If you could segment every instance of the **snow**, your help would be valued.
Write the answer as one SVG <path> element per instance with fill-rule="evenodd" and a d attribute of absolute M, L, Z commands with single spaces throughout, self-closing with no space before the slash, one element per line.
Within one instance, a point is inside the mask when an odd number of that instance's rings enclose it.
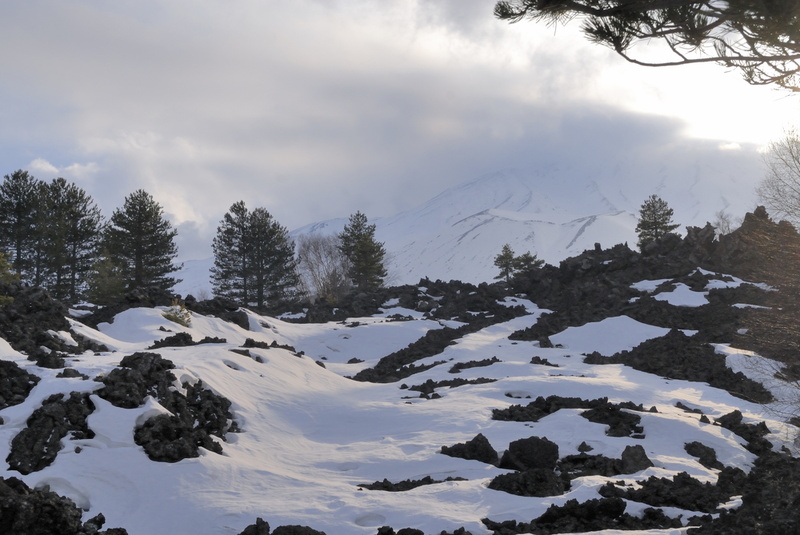
<path fill-rule="evenodd" d="M 151 398 L 139 409 L 120 409 L 92 395 L 96 409 L 87 422 L 96 435 L 92 440 L 63 440 L 64 448 L 51 466 L 26 476 L 4 469 L 0 475 L 19 477 L 32 487 L 48 486 L 85 508 L 84 519 L 104 513 L 107 527 L 124 526 L 131 535 L 159 533 L 236 534 L 261 516 L 273 526 L 304 523 L 331 535 L 370 534 L 380 526 L 413 527 L 433 534 L 463 526 L 476 535 L 487 532 L 480 519 L 531 521 L 553 504 L 598 498 L 597 489 L 610 479 L 597 476 L 580 478 L 566 495 L 547 498 L 524 498 L 486 488 L 491 478 L 506 471 L 487 464 L 444 456 L 439 449 L 484 434 L 499 452 L 519 438 L 544 435 L 558 444 L 561 456 L 577 453 L 581 441 L 593 446 L 593 453 L 618 458 L 627 445 L 642 445 L 656 466 L 612 480 L 641 481 L 651 476 L 668 477 L 684 471 L 701 480 L 715 482 L 718 472 L 704 467 L 684 451 L 685 444 L 696 440 L 714 448 L 721 463 L 749 469 L 755 459 L 739 436 L 674 407 L 678 400 L 715 418 L 738 408 L 749 422 L 765 420 L 774 433 L 767 438 L 792 449 L 795 429 L 782 422 L 778 411 L 787 408 L 792 391 L 770 384 L 782 396 L 771 408 L 749 403 L 703 383 L 666 379 L 621 366 L 584 364 L 580 354 L 595 351 L 607 356 L 667 332 L 622 316 L 567 329 L 551 337 L 556 348 L 540 348 L 536 342 L 509 341 L 508 334 L 533 324 L 544 311 L 524 299 L 510 299 L 505 304 L 526 306 L 527 314 L 468 335 L 420 363 L 446 362 L 403 381 L 409 384 L 442 379 L 491 377 L 497 382 L 438 389 L 441 399 L 424 400 L 397 384 L 358 383 L 346 378 L 442 325 L 387 302 L 379 317 L 350 318 L 345 323 L 297 324 L 248 312 L 251 330 L 193 313 L 191 327 L 182 327 L 162 317 L 162 309 L 130 309 L 96 330 L 71 320 L 75 332 L 107 346 L 110 351 L 71 358 L 69 365 L 93 378 L 112 369 L 124 356 L 177 332 L 189 332 L 196 341 L 206 336 L 225 338 L 227 343 L 155 350 L 176 364 L 175 375 L 182 383 L 199 380 L 233 402 L 232 410 L 243 432 L 229 435 L 222 455 L 205 452 L 199 457 L 171 464 L 151 462 L 133 440 L 133 427 L 165 409 Z M 561 410 L 535 423 L 491 421 L 491 411 L 541 395 L 575 396 L 590 399 L 607 396 L 612 402 L 631 401 L 659 411 L 641 414 L 644 438 L 606 437 L 604 425 L 587 422 L 577 410 Z M 56 392 L 92 392 L 100 386 L 98 382 L 55 378 L 57 371 L 37 367 L 0 338 L 0 358 L 14 361 L 42 378 L 24 404 L 0 410 L 0 459 L 8 456 L 11 440 L 43 399 Z M 468 481 L 442 483 L 396 493 L 362 490 L 356 485 L 382 480 L 418 479 L 428 475 L 436 479 L 463 477 Z M 250 349 L 262 362 L 231 352 L 247 338 L 293 346 L 302 356 L 282 348 Z M 732 368 L 753 372 L 760 357 L 720 344 Z M 702 294 L 680 286 L 659 295 L 680 306 L 699 306 Z M 458 375 L 447 372 L 453 364 L 495 357 L 502 362 L 463 370 Z M 627 535 L 686 533 L 681 529 L 623 532 Z M 545 358 L 557 367 L 530 364 L 532 356 Z M 394 322 L 386 317 L 396 313 L 413 319 Z M 688 519 L 694 512 L 670 510 Z M 630 503 L 629 512 L 641 511 L 641 505 Z M 655 290 L 653 280 L 639 288 Z M 624 533 L 607 529 L 603 535 Z M 355 357 L 364 363 L 347 364 Z"/>

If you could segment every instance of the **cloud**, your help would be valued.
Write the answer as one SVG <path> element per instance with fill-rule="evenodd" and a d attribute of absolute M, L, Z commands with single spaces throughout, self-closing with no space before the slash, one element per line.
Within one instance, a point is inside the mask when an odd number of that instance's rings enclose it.
<path fill-rule="evenodd" d="M 28 164 L 27 168 L 34 173 L 42 173 L 52 175 L 58 175 L 58 169 L 48 161 L 42 158 L 36 158 Z"/>
<path fill-rule="evenodd" d="M 205 240 L 207 253 L 216 224 L 230 205 L 239 200 L 266 208 L 288 228 L 361 210 L 374 217 L 391 215 L 421 202 L 450 186 L 502 168 L 571 165 L 584 174 L 606 162 L 651 159 L 656 168 L 668 148 L 683 145 L 697 106 L 717 110 L 675 71 L 635 78 L 611 51 L 587 44 L 572 26 L 554 29 L 530 24 L 507 25 L 492 18 L 492 2 L 465 0 L 379 2 L 375 0 L 298 0 L 291 2 L 190 0 L 123 2 L 42 0 L 8 5 L 0 22 L 0 47 L 26 52 L 0 56 L 0 97 L 9 107 L 0 109 L 0 163 L 7 172 L 26 165 L 37 173 L 79 180 L 108 215 L 134 189 L 148 189 L 197 250 Z M 744 155 L 750 154 L 746 139 L 717 139 L 701 149 L 717 159 L 719 143 L 742 143 Z M 727 108 L 728 120 L 748 124 L 746 111 Z M 692 92 L 686 115 L 672 96 Z M 680 82 L 664 82 L 667 74 Z"/>

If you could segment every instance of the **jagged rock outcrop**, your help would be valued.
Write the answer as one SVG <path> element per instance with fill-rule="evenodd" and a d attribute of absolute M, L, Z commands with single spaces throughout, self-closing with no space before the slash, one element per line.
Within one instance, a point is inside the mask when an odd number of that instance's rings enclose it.
<path fill-rule="evenodd" d="M 546 438 L 532 436 L 527 438 L 519 439 L 510 443 L 508 448 L 504 453 L 498 466 L 502 468 L 521 471 L 532 469 L 554 470 L 559 457 L 558 445 Z"/>
<path fill-rule="evenodd" d="M 124 358 L 118 367 L 101 379 L 104 385 L 97 393 L 100 397 L 121 408 L 134 408 L 143 404 L 148 395 L 155 399 L 171 414 L 162 414 L 149 419 L 134 431 L 134 439 L 145 451 L 152 460 L 164 462 L 174 462 L 199 455 L 199 447 L 218 453 L 222 453 L 222 445 L 214 438 L 224 440 L 226 432 L 236 432 L 238 428 L 230 411 L 231 401 L 205 388 L 200 380 L 195 384 L 183 383 L 184 393 L 177 391 L 173 385 L 176 379 L 170 370 L 174 368 L 174 364 L 155 353 L 135 353 Z"/>
<path fill-rule="evenodd" d="M 440 453 L 453 457 L 471 460 L 475 460 L 489 464 L 495 464 L 498 460 L 498 453 L 491 445 L 488 440 L 483 434 L 480 433 L 465 443 L 459 443 L 452 446 L 442 446 Z"/>
<path fill-rule="evenodd" d="M 569 480 L 561 476 L 551 469 L 531 468 L 525 470 L 498 475 L 490 481 L 488 488 L 520 496 L 541 497 L 562 495 L 569 490 L 570 486 Z"/>
<path fill-rule="evenodd" d="M 426 476 L 420 479 L 412 480 L 411 479 L 400 481 L 396 483 L 391 482 L 387 479 L 369 484 L 359 484 L 358 487 L 370 490 L 376 490 L 390 492 L 402 492 L 423 486 L 453 481 L 466 481 L 466 479 L 458 477 L 449 477 L 443 480 L 435 480 L 430 476 Z"/>
<path fill-rule="evenodd" d="M 682 526 L 681 520 L 668 518 L 662 511 L 650 508 L 644 510 L 642 516 L 633 516 L 625 512 L 626 504 L 621 498 L 614 497 L 589 500 L 580 504 L 577 500 L 569 500 L 562 506 L 551 505 L 544 514 L 528 523 L 512 520 L 500 522 L 484 519 L 483 523 L 495 535 L 506 535 L 523 534 L 546 535 L 558 533 L 578 533 L 608 529 L 625 530 L 640 530 L 678 528 Z"/>
<path fill-rule="evenodd" d="M 28 354 L 32 359 L 45 352 L 42 347 L 49 351 L 71 352 L 75 350 L 59 338 L 51 335 L 47 331 L 69 331 L 70 325 L 66 318 L 68 310 L 64 304 L 52 298 L 48 291 L 38 287 L 28 287 L 18 283 L 0 285 L 0 295 L 6 295 L 13 298 L 13 302 L 0 307 L 0 334 L 15 350 Z"/>
<path fill-rule="evenodd" d="M 0 360 L 0 410 L 4 408 L 22 403 L 36 384 L 40 381 L 39 377 L 28 372 L 19 367 L 17 363 L 10 361 Z"/>
<path fill-rule="evenodd" d="M 18 535 L 127 535 L 127 531 L 119 527 L 100 531 L 106 521 L 102 514 L 96 516 L 84 523 L 81 522 L 82 512 L 72 501 L 46 489 L 38 490 L 31 489 L 23 482 L 16 478 L 0 479 L 0 533 Z"/>
<path fill-rule="evenodd" d="M 246 312 L 240 309 L 239 305 L 233 301 L 229 299 L 221 297 L 215 297 L 209 300 L 197 301 L 193 296 L 188 296 L 185 300 L 185 305 L 188 310 L 207 316 L 217 317 L 223 320 L 237 325 L 243 329 L 249 330 L 249 319 Z"/>
<path fill-rule="evenodd" d="M 673 330 L 664 336 L 648 340 L 629 351 L 623 351 L 610 357 L 605 357 L 596 353 L 588 355 L 583 361 L 592 364 L 624 364 L 638 370 L 667 377 L 692 381 L 707 382 L 712 386 L 726 390 L 733 395 L 749 401 L 765 403 L 772 400 L 772 395 L 764 386 L 749 378 L 740 372 L 733 372 L 726 364 L 725 357 L 715 351 L 713 347 L 693 337 L 686 336 L 682 331 Z"/>
<path fill-rule="evenodd" d="M 69 433 L 72 439 L 82 439 L 93 438 L 94 434 L 88 426 L 86 420 L 95 408 L 87 394 L 72 392 L 65 400 L 63 394 L 55 394 L 47 398 L 42 404 L 28 419 L 25 427 L 12 439 L 10 452 L 6 459 L 11 469 L 26 474 L 38 471 L 53 463 L 62 447 L 61 442 Z"/>

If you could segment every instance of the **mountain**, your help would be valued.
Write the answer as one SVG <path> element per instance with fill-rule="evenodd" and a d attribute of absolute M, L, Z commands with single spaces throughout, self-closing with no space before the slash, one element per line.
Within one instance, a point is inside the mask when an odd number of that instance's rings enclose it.
<path fill-rule="evenodd" d="M 690 164 L 678 158 L 653 170 L 643 163 L 632 161 L 590 169 L 576 165 L 547 166 L 533 171 L 509 169 L 489 174 L 443 192 L 421 205 L 391 217 L 374 219 L 377 239 L 385 244 L 389 260 L 390 284 L 416 283 L 422 278 L 465 281 L 476 283 L 491 281 L 498 272 L 492 262 L 505 242 L 518 254 L 529 251 L 551 264 L 593 248 L 597 242 L 604 248 L 623 242 L 634 248 L 637 240 L 635 230 L 640 204 L 653 192 L 665 199 L 675 211 L 674 221 L 684 226 L 702 226 L 714 220 L 717 212 L 724 211 L 736 219 L 754 207 L 753 180 L 756 171 L 749 160 L 695 161 Z M 336 219 L 311 224 L 295 230 L 291 235 L 339 233 L 347 220 Z"/>
<path fill-rule="evenodd" d="M 369 217 L 377 225 L 376 238 L 386 244 L 390 284 L 414 284 L 422 278 L 465 281 L 475 283 L 490 281 L 498 274 L 492 260 L 507 242 L 517 254 L 529 251 L 552 265 L 600 244 L 604 248 L 620 243 L 636 246 L 635 226 L 642 201 L 656 193 L 674 209 L 674 222 L 681 225 L 680 233 L 688 226 L 701 226 L 715 221 L 717 212 L 726 212 L 734 222 L 756 206 L 755 187 L 762 174 L 759 161 L 746 151 L 711 151 L 681 147 L 667 147 L 656 159 L 646 155 L 631 155 L 629 159 L 615 162 L 570 162 L 533 166 L 529 169 L 507 169 L 485 175 L 446 190 L 420 205 L 390 217 Z M 181 295 L 210 294 L 209 272 L 213 259 L 187 261 L 178 276 L 185 280 L 174 288 Z M 341 231 L 347 221 L 345 217 L 311 223 L 290 232 L 293 238 L 306 234 L 333 234 Z"/>

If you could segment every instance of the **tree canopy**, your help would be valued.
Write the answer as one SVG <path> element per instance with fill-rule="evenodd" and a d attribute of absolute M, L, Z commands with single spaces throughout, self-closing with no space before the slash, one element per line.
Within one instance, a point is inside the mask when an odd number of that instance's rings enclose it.
<path fill-rule="evenodd" d="M 285 298 L 298 283 L 293 243 L 289 237 L 287 229 L 278 223 L 266 209 L 260 207 L 250 211 L 242 200 L 233 204 L 220 222 L 212 246 L 214 254 L 214 266 L 211 271 L 214 295 L 230 298 L 245 305 L 253 304 L 262 308 L 268 301 Z"/>
<path fill-rule="evenodd" d="M 773 84 L 795 91 L 800 91 L 800 4 L 795 0 L 513 0 L 497 2 L 494 12 L 499 19 L 514 22 L 526 19 L 557 24 L 580 18 L 583 22 L 582 29 L 590 41 L 607 45 L 631 63 L 648 66 L 667 66 L 711 62 L 716 62 L 731 68 L 739 69 L 748 82 L 755 85 Z M 664 58 L 654 59 L 636 54 L 635 45 L 640 41 L 658 40 L 666 45 Z"/>
<path fill-rule="evenodd" d="M 500 273 L 494 279 L 504 279 L 507 284 L 514 278 L 524 274 L 529 274 L 540 268 L 544 265 L 544 261 L 540 259 L 529 251 L 523 254 L 516 256 L 509 244 L 505 244 L 502 248 L 500 253 L 494 258 L 494 265 L 500 269 Z"/>
<path fill-rule="evenodd" d="M 354 285 L 360 289 L 378 288 L 382 286 L 387 273 L 384 262 L 386 252 L 383 243 L 376 241 L 375 236 L 376 226 L 368 223 L 367 217 L 362 212 L 358 211 L 352 214 L 339 237 L 341 241 L 340 250 L 349 261 L 349 270 L 348 274 Z"/>
<path fill-rule="evenodd" d="M 128 290 L 151 286 L 169 291 L 178 281 L 169 275 L 179 270 L 180 266 L 172 263 L 177 256 L 177 247 L 174 241 L 177 233 L 169 221 L 164 218 L 162 206 L 148 193 L 140 189 L 126 197 L 122 208 L 115 209 L 103 237 L 103 246 L 114 261 L 119 262 L 126 285 Z"/>
<path fill-rule="evenodd" d="M 8 259 L 15 273 L 30 282 L 39 283 L 35 263 L 37 244 L 38 229 L 40 222 L 40 209 L 44 184 L 25 171 L 19 170 L 5 176 L 0 188 L 0 248 L 8 252 Z"/>
<path fill-rule="evenodd" d="M 642 204 L 636 230 L 638 237 L 638 244 L 641 250 L 648 244 L 661 238 L 675 230 L 680 225 L 672 223 L 673 209 L 669 207 L 666 201 L 653 194 Z"/>

